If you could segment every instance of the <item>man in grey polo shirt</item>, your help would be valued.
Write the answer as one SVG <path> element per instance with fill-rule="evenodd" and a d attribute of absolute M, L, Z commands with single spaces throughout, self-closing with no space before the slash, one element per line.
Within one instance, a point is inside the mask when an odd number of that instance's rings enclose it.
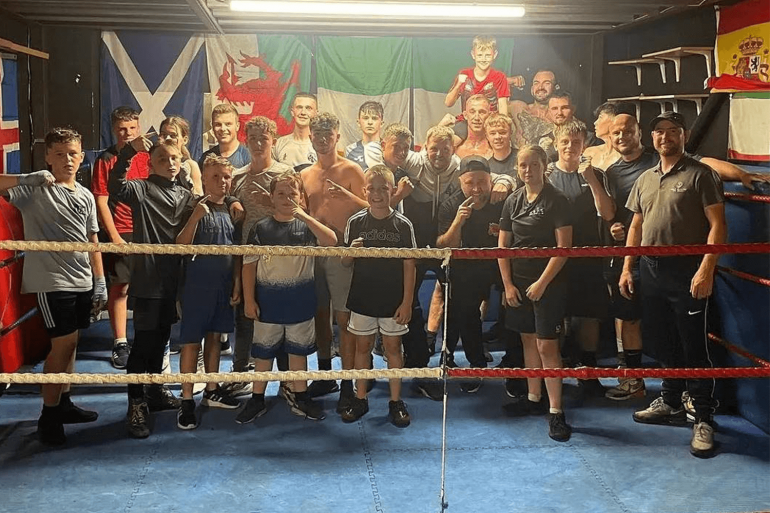
<path fill-rule="evenodd" d="M 668 111 L 653 119 L 651 126 L 654 146 L 660 156 L 659 164 L 643 173 L 632 188 L 626 207 L 634 214 L 627 237 L 627 246 L 652 246 L 724 243 L 726 236 L 723 189 L 718 175 L 709 167 L 686 155 L 684 149 L 687 132 L 682 114 Z M 635 257 L 626 257 L 619 284 L 621 295 L 630 299 L 633 294 L 640 294 L 644 305 L 643 320 L 643 338 L 657 344 L 661 362 L 668 367 L 711 367 L 705 326 L 708 298 L 711 294 L 718 255 L 702 256 L 642 257 L 640 264 L 640 290 L 634 290 L 632 271 Z M 682 392 L 688 391 L 693 402 L 695 417 L 690 452 L 697 457 L 709 457 L 713 452 L 714 379 L 663 379 L 662 394 L 647 409 L 634 413 L 634 420 L 643 423 L 672 425 L 685 424 L 686 418 L 682 403 Z"/>

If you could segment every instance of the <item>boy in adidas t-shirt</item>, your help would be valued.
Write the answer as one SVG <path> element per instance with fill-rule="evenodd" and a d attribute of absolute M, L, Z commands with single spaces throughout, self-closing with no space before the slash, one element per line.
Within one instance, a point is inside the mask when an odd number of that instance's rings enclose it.
<path fill-rule="evenodd" d="M 403 368 L 401 336 L 408 332 L 407 325 L 411 318 L 416 271 L 414 259 L 363 258 L 343 257 L 343 266 L 353 266 L 353 275 L 347 305 L 351 312 L 348 329 L 356 338 L 355 369 L 368 369 L 377 330 L 381 333 L 389 368 Z M 390 207 L 391 198 L 395 188 L 394 174 L 384 165 L 375 165 L 369 169 L 365 176 L 364 195 L 370 206 L 350 217 L 345 230 L 345 243 L 351 247 L 390 247 L 415 248 L 416 244 L 412 223 L 402 214 Z M 390 380 L 389 420 L 397 427 L 407 427 L 411 419 L 401 398 L 401 378 Z M 368 412 L 368 405 L 366 380 L 356 380 L 356 396 L 342 415 L 343 422 L 354 422 Z"/>

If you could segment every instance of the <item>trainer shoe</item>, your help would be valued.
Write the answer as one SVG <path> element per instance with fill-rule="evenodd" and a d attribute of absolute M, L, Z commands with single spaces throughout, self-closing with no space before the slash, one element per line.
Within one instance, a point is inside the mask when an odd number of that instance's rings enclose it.
<path fill-rule="evenodd" d="M 352 405 L 352 402 L 355 397 L 353 387 L 343 387 L 340 391 L 338 402 L 336 408 L 336 412 L 341 415 Z"/>
<path fill-rule="evenodd" d="M 572 429 L 566 422 L 565 416 L 563 412 L 560 412 L 555 414 L 549 413 L 549 437 L 554 440 L 560 442 L 565 442 L 569 440 L 571 436 Z"/>
<path fill-rule="evenodd" d="M 220 385 L 220 387 L 224 393 L 226 393 L 232 397 L 251 396 L 253 389 L 253 382 L 231 382 Z"/>
<path fill-rule="evenodd" d="M 114 368 L 121 370 L 126 368 L 128 357 L 129 359 L 129 347 L 127 342 L 120 342 L 115 344 L 114 344 L 111 357 L 111 363 Z"/>
<path fill-rule="evenodd" d="M 320 397 L 332 393 L 337 392 L 340 390 L 339 386 L 335 380 L 315 380 L 310 383 L 308 387 L 307 392 L 309 397 L 314 398 Z"/>
<path fill-rule="evenodd" d="M 350 423 L 357 421 L 365 415 L 369 410 L 367 398 L 361 399 L 357 397 L 353 397 L 351 400 L 350 405 L 341 415 L 343 422 Z"/>
<path fill-rule="evenodd" d="M 177 410 L 181 405 L 181 400 L 175 396 L 166 385 L 147 385 L 145 388 L 147 400 L 146 402 L 150 412 L 156 412 L 168 410 Z"/>
<path fill-rule="evenodd" d="M 192 430 L 197 428 L 198 424 L 195 412 L 196 405 L 194 400 L 190 399 L 191 400 L 182 400 L 182 403 L 178 411 L 177 418 L 177 427 L 183 430 Z"/>
<path fill-rule="evenodd" d="M 62 424 L 71 424 L 88 423 L 96 421 L 98 418 L 98 413 L 94 411 L 85 410 L 77 406 L 68 399 L 62 399 L 59 410 L 59 419 Z"/>
<path fill-rule="evenodd" d="M 230 338 L 225 335 L 224 334 L 220 340 L 220 355 L 232 355 L 233 351 L 230 345 L 229 339 Z"/>
<path fill-rule="evenodd" d="M 644 397 L 646 393 L 645 385 L 643 379 L 635 378 L 620 378 L 617 386 L 608 389 L 605 393 L 606 398 L 618 401 Z"/>
<path fill-rule="evenodd" d="M 694 424 L 693 429 L 693 435 L 690 446 L 690 451 L 692 455 L 701 458 L 707 458 L 713 455 L 714 447 L 714 428 L 707 422 L 703 421 Z"/>
<path fill-rule="evenodd" d="M 518 399 L 522 397 L 526 398 L 527 392 L 527 387 L 526 380 L 509 378 L 504 380 L 504 386 L 506 394 L 509 398 Z"/>
<path fill-rule="evenodd" d="M 229 409 L 238 409 L 242 404 L 236 399 L 222 390 L 220 386 L 216 388 L 217 389 L 204 391 L 201 401 L 201 405 L 214 408 Z"/>
<path fill-rule="evenodd" d="M 142 399 L 129 398 L 129 402 L 127 416 L 127 426 L 129 434 L 134 438 L 147 438 L 150 434 L 150 430 L 148 424 L 149 411 L 147 402 Z"/>
<path fill-rule="evenodd" d="M 267 407 L 264 399 L 258 400 L 252 396 L 246 403 L 243 409 L 237 414 L 235 421 L 239 424 L 245 424 L 253 421 L 267 412 Z"/>
<path fill-rule="evenodd" d="M 461 391 L 468 393 L 477 393 L 482 386 L 483 381 L 479 378 L 476 379 L 472 379 L 463 381 L 460 386 Z"/>
<path fill-rule="evenodd" d="M 410 425 L 411 419 L 405 404 L 401 399 L 396 401 L 389 401 L 389 413 L 388 417 L 390 422 L 395 426 L 400 428 L 404 428 Z"/>
<path fill-rule="evenodd" d="M 287 403 L 290 409 L 296 406 L 297 402 L 296 397 L 291 387 L 290 383 L 281 382 L 279 388 L 278 392 L 278 396 L 284 399 Z"/>
<path fill-rule="evenodd" d="M 38 429 L 37 431 L 39 439 L 44 445 L 61 445 L 66 442 L 66 438 L 62 421 L 55 415 L 55 414 L 42 414 L 41 415 L 38 421 Z"/>
<path fill-rule="evenodd" d="M 549 408 L 547 400 L 543 397 L 539 402 L 530 401 L 526 394 L 522 396 L 519 396 L 518 400 L 502 405 L 503 409 L 508 416 L 518 417 L 518 416 L 541 415 L 547 413 Z"/>
<path fill-rule="evenodd" d="M 323 407 L 318 403 L 309 398 L 302 400 L 296 400 L 293 406 L 290 406 L 290 410 L 292 414 L 304 417 L 310 420 L 322 420 L 326 418 Z"/>
<path fill-rule="evenodd" d="M 680 407 L 678 409 L 670 406 L 664 402 L 662 397 L 657 397 L 650 405 L 647 409 L 635 412 L 633 415 L 633 420 L 640 423 L 650 424 L 671 425 L 681 426 L 686 424 L 686 419 L 684 409 Z"/>
<path fill-rule="evenodd" d="M 443 401 L 444 393 L 443 385 L 437 381 L 428 379 L 419 379 L 414 381 L 414 385 L 417 392 L 425 397 L 435 401 Z"/>

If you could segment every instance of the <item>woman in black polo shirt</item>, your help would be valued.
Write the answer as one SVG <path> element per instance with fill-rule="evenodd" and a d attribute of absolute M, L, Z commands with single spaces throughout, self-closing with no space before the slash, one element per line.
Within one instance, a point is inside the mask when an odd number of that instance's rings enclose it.
<path fill-rule="evenodd" d="M 498 261 L 505 289 L 506 315 L 506 327 L 522 334 L 525 364 L 529 368 L 562 368 L 558 338 L 565 312 L 566 281 L 560 272 L 567 261 L 566 257 L 547 258 L 505 258 Z M 509 196 L 504 205 L 500 222 L 499 247 L 571 247 L 573 238 L 568 198 L 548 183 L 545 177 L 547 158 L 545 151 L 537 145 L 529 145 L 520 150 L 518 156 L 518 175 L 525 185 Z M 550 404 L 549 415 L 549 436 L 556 441 L 568 441 L 571 431 L 562 410 L 562 379 L 548 377 L 545 381 Z M 514 414 L 532 414 L 546 411 L 542 400 L 542 379 L 532 378 L 528 380 L 528 398 L 514 405 Z"/>

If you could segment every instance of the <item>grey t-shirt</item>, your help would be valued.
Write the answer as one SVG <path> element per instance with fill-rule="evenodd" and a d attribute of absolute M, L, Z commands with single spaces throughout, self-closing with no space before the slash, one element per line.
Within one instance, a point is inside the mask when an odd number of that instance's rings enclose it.
<path fill-rule="evenodd" d="M 279 138 L 275 142 L 273 148 L 273 158 L 281 163 L 286 164 L 293 168 L 305 164 L 314 164 L 317 160 L 317 155 L 312 146 L 310 139 L 303 141 L 299 141 L 295 139 L 293 134 L 289 134 Z"/>
<path fill-rule="evenodd" d="M 74 191 L 62 185 L 57 184 L 40 187 L 18 186 L 8 190 L 10 203 L 17 207 L 21 213 L 24 225 L 25 240 L 34 241 L 89 242 L 89 235 L 98 232 L 95 201 L 91 192 L 76 182 Z M 88 252 L 58 252 L 36 251 L 26 253 L 22 281 L 22 292 L 31 293 L 61 291 L 84 292 L 92 289 L 92 273 Z"/>

